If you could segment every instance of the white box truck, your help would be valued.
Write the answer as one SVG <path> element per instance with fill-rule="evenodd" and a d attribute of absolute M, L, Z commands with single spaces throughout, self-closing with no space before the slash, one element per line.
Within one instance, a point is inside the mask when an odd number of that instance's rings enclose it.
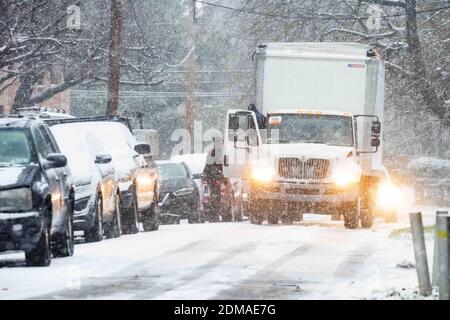
<path fill-rule="evenodd" d="M 249 187 L 249 216 L 252 223 L 261 224 L 266 218 L 269 224 L 285 223 L 290 225 L 295 220 L 301 220 L 304 213 L 330 214 L 335 220 L 343 216 L 346 228 L 353 229 L 358 227 L 369 228 L 373 225 L 375 193 L 382 168 L 381 139 L 381 123 L 383 119 L 384 97 L 384 62 L 369 46 L 352 43 L 268 43 L 258 47 L 255 54 L 256 66 L 256 107 L 267 118 L 258 126 L 257 113 L 247 110 L 228 110 L 225 132 L 223 168 L 225 177 L 239 177 L 247 180 Z"/>

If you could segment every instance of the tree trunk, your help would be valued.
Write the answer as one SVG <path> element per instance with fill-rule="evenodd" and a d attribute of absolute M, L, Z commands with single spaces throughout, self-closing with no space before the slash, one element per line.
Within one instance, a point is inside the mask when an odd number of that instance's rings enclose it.
<path fill-rule="evenodd" d="M 106 115 L 116 115 L 118 111 L 119 103 L 120 77 L 120 65 L 122 58 L 122 44 L 123 14 L 123 4 L 122 0 L 111 0 L 111 23 L 109 47 L 109 70 L 108 93 Z"/>
<path fill-rule="evenodd" d="M 422 96 L 425 107 L 436 115 L 440 120 L 445 120 L 444 124 L 448 127 L 450 123 L 444 100 L 439 98 L 437 93 L 427 79 L 426 65 L 424 59 L 418 32 L 417 19 L 417 5 L 416 0 L 406 0 L 405 12 L 406 16 L 406 37 L 408 48 L 408 54 L 409 64 L 412 69 L 413 75 L 411 79 L 420 95 Z"/>
<path fill-rule="evenodd" d="M 12 111 L 16 111 L 20 108 L 24 108 L 32 106 L 31 100 L 33 92 L 34 87 L 38 80 L 42 78 L 42 74 L 30 74 L 20 78 L 20 83 L 15 95 L 14 102 L 12 106 Z"/>

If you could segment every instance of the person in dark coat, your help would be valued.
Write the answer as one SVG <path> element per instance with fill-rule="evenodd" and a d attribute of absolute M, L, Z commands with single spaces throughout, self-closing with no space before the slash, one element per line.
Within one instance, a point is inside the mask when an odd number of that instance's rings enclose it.
<path fill-rule="evenodd" d="M 266 127 L 266 123 L 267 119 L 265 115 L 260 112 L 259 111 L 253 103 L 248 106 L 248 110 L 251 111 L 255 113 L 258 124 L 258 127 L 261 129 L 265 129 Z"/>

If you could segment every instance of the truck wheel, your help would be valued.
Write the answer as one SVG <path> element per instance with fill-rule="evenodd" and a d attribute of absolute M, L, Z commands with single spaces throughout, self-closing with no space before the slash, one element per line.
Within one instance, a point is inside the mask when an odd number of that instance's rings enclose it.
<path fill-rule="evenodd" d="M 105 235 L 107 239 L 116 238 L 120 237 L 122 234 L 121 212 L 120 197 L 117 193 L 116 197 L 115 202 L 115 211 L 113 219 L 105 228 Z"/>
<path fill-rule="evenodd" d="M 95 215 L 94 222 L 93 226 L 89 229 L 84 231 L 84 235 L 86 243 L 98 242 L 102 240 L 103 238 L 103 205 L 102 198 L 100 194 L 98 194 L 96 198 L 95 205 Z"/>
<path fill-rule="evenodd" d="M 267 219 L 268 223 L 274 225 L 279 223 L 279 218 L 277 214 L 273 213 L 269 213 L 267 217 Z"/>
<path fill-rule="evenodd" d="M 250 220 L 251 224 L 261 225 L 263 223 L 264 219 L 264 217 L 263 216 L 258 214 L 252 214 L 254 213 L 250 214 Z"/>
<path fill-rule="evenodd" d="M 372 227 L 373 225 L 374 219 L 373 215 L 373 211 L 370 207 L 361 210 L 361 227 L 367 229 Z"/>
<path fill-rule="evenodd" d="M 48 266 L 51 264 L 52 256 L 51 252 L 50 235 L 50 229 L 47 222 L 45 220 L 41 236 L 38 243 L 34 249 L 25 253 L 26 262 L 27 266 Z"/>
<path fill-rule="evenodd" d="M 73 204 L 69 204 L 69 209 L 67 213 L 66 224 L 64 232 L 60 234 L 55 234 L 54 245 L 52 246 L 53 256 L 58 257 L 66 257 L 73 256 L 74 252 L 74 243 L 73 216 Z"/>
<path fill-rule="evenodd" d="M 359 204 L 359 200 L 356 201 L 346 206 L 344 216 L 344 225 L 346 229 L 355 229 L 358 227 L 359 221 L 359 210 L 360 206 Z"/>
<path fill-rule="evenodd" d="M 293 214 L 289 213 L 290 214 L 284 214 L 281 218 L 282 225 L 283 224 L 288 225 L 292 225 L 294 221 Z"/>
<path fill-rule="evenodd" d="M 133 202 L 130 208 L 124 210 L 122 216 L 122 226 L 123 234 L 135 234 L 139 232 L 139 228 L 138 215 L 139 213 L 138 208 L 138 204 L 136 192 L 135 190 L 133 193 Z"/>

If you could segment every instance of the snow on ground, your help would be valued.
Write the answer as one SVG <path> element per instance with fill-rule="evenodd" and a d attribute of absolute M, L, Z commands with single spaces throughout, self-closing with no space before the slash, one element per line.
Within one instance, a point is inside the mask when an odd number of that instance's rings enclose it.
<path fill-rule="evenodd" d="M 396 265 L 407 265 L 414 260 L 411 238 L 407 236 L 392 236 L 392 231 L 409 226 L 407 214 L 403 213 L 398 224 L 387 224 L 379 219 L 371 230 L 345 230 L 342 221 L 331 221 L 328 216 L 305 215 L 305 220 L 290 226 L 252 225 L 247 222 L 164 226 L 157 232 L 141 233 L 92 244 L 77 244 L 74 257 L 55 259 L 49 268 L 28 268 L 21 263 L 23 254 L 1 255 L 0 261 L 8 261 L 12 263 L 0 269 L 0 299 L 214 299 L 411 299 L 422 298 L 417 295 L 417 277 L 415 268 L 402 268 Z M 425 224 L 434 223 L 434 213 L 437 208 L 413 208 L 424 212 Z M 428 237 L 428 254 L 432 263 L 432 237 Z"/>

